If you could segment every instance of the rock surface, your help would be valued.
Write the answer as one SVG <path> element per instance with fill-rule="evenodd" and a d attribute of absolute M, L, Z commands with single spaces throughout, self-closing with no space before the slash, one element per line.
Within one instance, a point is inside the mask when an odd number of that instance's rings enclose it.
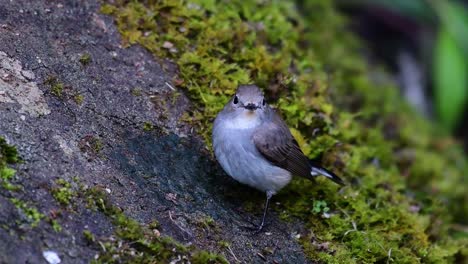
<path fill-rule="evenodd" d="M 88 244 L 82 232 L 89 229 L 96 236 L 110 235 L 114 229 L 112 222 L 103 214 L 89 209 L 84 202 L 72 201 L 73 207 L 58 204 L 51 193 L 57 179 L 77 181 L 86 186 L 99 186 L 108 192 L 112 202 L 128 216 L 144 224 L 159 220 L 161 234 L 173 237 L 184 244 L 194 244 L 199 248 L 221 253 L 232 262 L 259 262 L 306 263 L 304 255 L 293 234 L 302 232 L 301 223 L 282 223 L 272 212 L 266 233 L 256 235 L 242 227 L 250 221 L 259 221 L 264 196 L 233 181 L 226 176 L 188 125 L 178 120 L 191 106 L 189 100 L 178 91 L 174 91 L 170 84 L 173 67 L 166 63 L 161 64 L 149 53 L 140 47 L 121 48 L 120 38 L 111 18 L 100 14 L 98 1 L 4 1 L 0 2 L 0 135 L 17 148 L 23 161 L 17 167 L 16 183 L 23 187 L 23 191 L 15 195 L 35 207 L 48 218 L 54 218 L 63 228 L 58 233 L 43 219 L 37 227 L 19 224 L 24 216 L 11 202 L 12 194 L 0 188 L 0 263 L 45 263 L 44 252 L 56 252 L 62 263 L 88 263 L 99 253 L 99 249 Z M 243 204 L 249 200 L 259 205 L 253 212 L 245 212 Z M 230 244 L 230 250 L 220 248 L 218 244 L 224 240 Z M 205 218 L 214 220 L 210 228 L 202 224 Z"/>

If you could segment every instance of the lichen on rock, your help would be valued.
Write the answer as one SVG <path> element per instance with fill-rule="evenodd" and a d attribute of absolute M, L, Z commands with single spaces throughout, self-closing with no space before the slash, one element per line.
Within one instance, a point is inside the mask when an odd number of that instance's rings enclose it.
<path fill-rule="evenodd" d="M 18 103 L 20 107 L 19 113 L 29 114 L 33 117 L 50 114 L 50 110 L 46 102 L 42 91 L 38 87 L 35 81 L 35 76 L 33 72 L 22 68 L 21 62 L 10 57 L 4 52 L 0 50 L 0 103 Z"/>

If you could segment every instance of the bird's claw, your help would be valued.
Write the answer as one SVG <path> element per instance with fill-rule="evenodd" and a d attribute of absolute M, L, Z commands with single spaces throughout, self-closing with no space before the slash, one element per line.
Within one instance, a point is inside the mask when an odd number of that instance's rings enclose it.
<path fill-rule="evenodd" d="M 262 232 L 264 227 L 265 227 L 265 224 L 263 223 L 259 225 L 258 226 L 250 222 L 248 223 L 252 225 L 247 226 L 245 225 L 239 226 L 242 228 L 252 232 L 254 234 L 258 234 Z"/>

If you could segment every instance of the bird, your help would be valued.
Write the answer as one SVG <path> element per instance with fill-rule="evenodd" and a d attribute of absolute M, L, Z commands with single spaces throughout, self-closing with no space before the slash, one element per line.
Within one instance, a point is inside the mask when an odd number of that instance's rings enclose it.
<path fill-rule="evenodd" d="M 264 226 L 270 200 L 275 194 L 289 183 L 294 175 L 312 180 L 317 176 L 322 175 L 340 185 L 344 185 L 342 179 L 332 172 L 320 166 L 315 162 L 311 161 L 302 151 L 298 143 L 292 135 L 286 123 L 266 101 L 262 90 L 254 84 L 239 85 L 235 93 L 217 115 L 214 121 L 212 132 L 212 143 L 215 157 L 225 172 L 239 182 L 266 193 L 266 200 L 261 223 L 256 230 L 260 232 Z"/>

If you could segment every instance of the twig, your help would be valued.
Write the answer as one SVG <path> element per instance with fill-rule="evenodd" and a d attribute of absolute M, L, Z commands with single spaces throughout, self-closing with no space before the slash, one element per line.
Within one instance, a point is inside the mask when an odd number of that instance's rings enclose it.
<path fill-rule="evenodd" d="M 167 82 L 164 83 L 171 89 L 171 90 L 176 91 L 176 90 L 172 85 Z"/>
<path fill-rule="evenodd" d="M 388 255 L 387 264 L 391 261 L 392 263 L 393 261 L 392 257 L 391 259 L 392 248 L 390 248 L 388 252 Z"/>
<path fill-rule="evenodd" d="M 236 256 L 232 250 L 230 246 L 227 246 L 228 251 L 232 256 L 234 258 L 236 262 L 240 262 L 240 261 Z"/>

